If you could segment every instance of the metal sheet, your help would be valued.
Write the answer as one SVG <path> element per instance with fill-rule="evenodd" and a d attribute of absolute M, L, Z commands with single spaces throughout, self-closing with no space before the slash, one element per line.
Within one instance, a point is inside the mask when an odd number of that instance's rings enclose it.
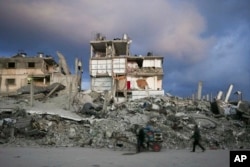
<path fill-rule="evenodd" d="M 155 90 L 151 91 L 153 90 L 147 90 L 149 91 L 146 90 L 144 91 L 132 91 L 132 99 L 135 100 L 133 99 L 138 99 L 150 96 L 158 96 L 156 95 L 163 96 L 164 94 L 164 90 L 158 90 L 160 91 Z"/>
<path fill-rule="evenodd" d="M 91 60 L 90 67 L 91 75 L 94 76 L 98 75 L 99 74 L 110 74 L 112 69 L 112 65 L 111 62 L 113 61 L 109 60 Z"/>
<path fill-rule="evenodd" d="M 126 66 L 125 62 L 126 64 L 126 59 L 124 58 L 116 58 L 114 59 L 113 60 L 113 72 L 116 73 L 125 73 L 126 71 Z"/>
<path fill-rule="evenodd" d="M 148 60 L 143 60 L 143 67 L 151 67 L 162 68 L 162 60 L 160 59 L 150 59 Z"/>
<path fill-rule="evenodd" d="M 111 90 L 112 84 L 112 78 L 110 77 L 106 77 L 94 78 L 95 77 L 91 78 L 91 83 L 93 92 L 94 91 L 98 91 Z"/>

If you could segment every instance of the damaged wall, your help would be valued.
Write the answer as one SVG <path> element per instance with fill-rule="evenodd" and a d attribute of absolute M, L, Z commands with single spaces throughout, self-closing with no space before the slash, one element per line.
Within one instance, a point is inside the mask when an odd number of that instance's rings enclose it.
<path fill-rule="evenodd" d="M 105 60 L 101 59 L 102 60 L 90 60 L 90 74 L 93 76 L 97 76 L 99 74 L 103 75 L 104 74 L 109 75 L 107 76 L 111 76 L 112 74 L 112 60 L 110 59 Z"/>
<path fill-rule="evenodd" d="M 59 83 L 65 86 L 65 91 L 67 92 L 71 89 L 72 92 L 75 92 L 79 91 L 79 83 L 78 79 L 79 79 L 77 75 L 63 75 L 59 73 L 53 73 L 51 77 L 51 79 L 50 84 L 57 83 Z"/>
<path fill-rule="evenodd" d="M 112 85 L 113 79 L 110 77 L 92 77 L 91 82 L 91 89 L 94 91 L 100 92 L 100 91 L 102 92 L 106 90 L 111 90 L 112 88 L 113 83 Z"/>
<path fill-rule="evenodd" d="M 65 91 L 70 94 L 72 92 L 78 92 L 81 88 L 81 83 L 82 65 L 81 61 L 77 59 L 75 65 L 76 71 L 76 75 L 71 75 L 66 61 L 62 53 L 58 52 L 57 53 L 60 60 L 59 64 L 56 63 L 54 59 L 50 56 L 43 56 L 40 52 L 38 56 L 31 57 L 27 57 L 26 54 L 19 54 L 11 58 L 0 58 L 0 91 L 1 94 L 5 93 L 13 93 L 10 95 L 15 95 L 19 89 L 25 88 L 32 82 L 35 88 L 41 89 L 54 84 L 58 83 L 63 85 L 66 87 Z"/>
<path fill-rule="evenodd" d="M 147 56 L 134 56 L 130 55 L 129 47 L 132 41 L 127 38 L 125 39 L 116 38 L 113 40 L 106 40 L 106 38 L 101 39 L 97 38 L 96 40 L 90 42 L 91 55 L 90 58 L 90 68 L 91 86 L 91 90 L 96 91 L 106 90 L 111 91 L 113 95 L 117 98 L 121 98 L 126 100 L 127 97 L 130 98 L 137 93 L 131 93 L 135 90 L 137 91 L 139 90 L 144 91 L 148 89 L 151 90 L 159 91 L 158 95 L 162 95 L 162 90 L 163 70 L 162 66 L 163 62 L 163 57 L 150 54 Z M 99 83 L 103 83 L 104 87 L 102 88 L 98 85 L 102 85 Z M 109 77 L 111 78 L 110 81 L 107 81 Z M 107 83 L 104 83 L 106 79 Z"/>
<path fill-rule="evenodd" d="M 130 88 L 130 89 L 134 90 L 132 89 L 136 89 L 138 90 L 142 89 L 144 90 L 146 84 L 148 87 L 148 89 L 157 90 L 161 90 L 162 88 L 162 77 L 158 76 L 143 77 L 139 77 L 129 76 L 127 77 L 127 81 L 129 81 L 129 83 L 128 83 Z M 138 86 L 138 80 L 144 80 L 143 84 L 141 85 L 145 85 L 143 86 L 139 86 L 140 84 Z"/>
<path fill-rule="evenodd" d="M 0 92 L 3 93 L 14 92 L 19 88 L 23 86 L 27 85 L 27 78 L 30 77 L 34 77 L 34 84 L 41 86 L 43 86 L 41 85 L 47 86 L 49 81 L 48 77 L 51 69 L 53 68 L 54 63 L 55 63 L 53 59 L 49 58 L 31 57 L 15 57 L 13 58 L 0 58 L 0 73 L 1 77 Z"/>

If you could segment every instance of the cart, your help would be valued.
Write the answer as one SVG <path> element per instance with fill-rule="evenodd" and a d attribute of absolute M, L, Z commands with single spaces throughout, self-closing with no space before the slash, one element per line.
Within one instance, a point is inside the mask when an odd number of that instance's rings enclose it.
<path fill-rule="evenodd" d="M 145 134 L 146 140 L 145 140 L 147 144 L 147 148 L 153 150 L 155 152 L 159 152 L 161 149 L 162 145 L 161 145 L 163 141 L 162 133 L 159 130 L 155 131 L 149 130 L 145 130 Z"/>

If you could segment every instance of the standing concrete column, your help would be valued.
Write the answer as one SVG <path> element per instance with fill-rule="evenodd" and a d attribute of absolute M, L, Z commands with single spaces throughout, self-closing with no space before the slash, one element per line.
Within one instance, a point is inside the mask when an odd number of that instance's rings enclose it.
<path fill-rule="evenodd" d="M 221 100 L 222 98 L 223 92 L 221 91 L 219 91 L 217 95 L 216 100 Z"/>
<path fill-rule="evenodd" d="M 202 92 L 202 83 L 203 85 L 202 81 L 199 81 L 198 85 L 197 98 L 199 100 L 201 100 Z"/>
<path fill-rule="evenodd" d="M 107 111 L 107 105 L 110 99 L 109 98 L 109 93 L 106 89 L 104 92 L 104 99 L 103 108 L 102 111 L 104 115 Z"/>
<path fill-rule="evenodd" d="M 227 92 L 224 102 L 226 102 L 227 103 L 231 94 L 233 88 L 233 84 L 230 84 L 230 85 Z"/>
<path fill-rule="evenodd" d="M 77 76 L 78 72 L 78 58 L 75 58 L 75 73 Z"/>
<path fill-rule="evenodd" d="M 43 83 L 45 86 L 46 84 L 46 78 L 44 76 Z"/>
<path fill-rule="evenodd" d="M 72 89 L 72 82 L 71 80 L 69 86 L 69 90 L 68 103 L 68 110 L 70 110 L 71 103 Z"/>
<path fill-rule="evenodd" d="M 206 97 L 206 101 L 210 101 L 209 94 L 207 94 Z"/>
<path fill-rule="evenodd" d="M 31 78 L 30 83 L 30 106 L 33 107 L 34 97 L 34 89 L 33 78 Z"/>

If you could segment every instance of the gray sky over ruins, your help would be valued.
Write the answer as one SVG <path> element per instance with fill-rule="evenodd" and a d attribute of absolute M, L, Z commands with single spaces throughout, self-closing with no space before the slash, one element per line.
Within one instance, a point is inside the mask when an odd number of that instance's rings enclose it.
<path fill-rule="evenodd" d="M 196 92 L 199 81 L 203 81 L 203 94 L 212 94 L 215 96 L 219 90 L 226 92 L 230 84 L 234 85 L 233 91 L 242 91 L 245 99 L 250 100 L 250 68 L 249 64 L 250 48 L 250 0 L 157 0 L 153 1 L 149 0 L 93 0 L 89 1 L 83 0 L 42 0 L 0 0 L 0 56 L 13 56 L 20 50 L 24 51 L 29 55 L 35 55 L 41 51 L 48 55 L 51 55 L 57 59 L 56 51 L 60 51 L 66 58 L 73 72 L 74 60 L 75 57 L 81 58 L 84 62 L 83 84 L 84 88 L 89 88 L 89 73 L 88 68 L 90 53 L 90 40 L 94 39 L 96 33 L 100 33 L 106 36 L 107 39 L 120 38 L 125 32 L 132 39 L 131 50 L 131 54 L 145 55 L 150 51 L 157 55 L 164 56 L 164 90 L 174 95 L 186 97 L 191 95 Z"/>

